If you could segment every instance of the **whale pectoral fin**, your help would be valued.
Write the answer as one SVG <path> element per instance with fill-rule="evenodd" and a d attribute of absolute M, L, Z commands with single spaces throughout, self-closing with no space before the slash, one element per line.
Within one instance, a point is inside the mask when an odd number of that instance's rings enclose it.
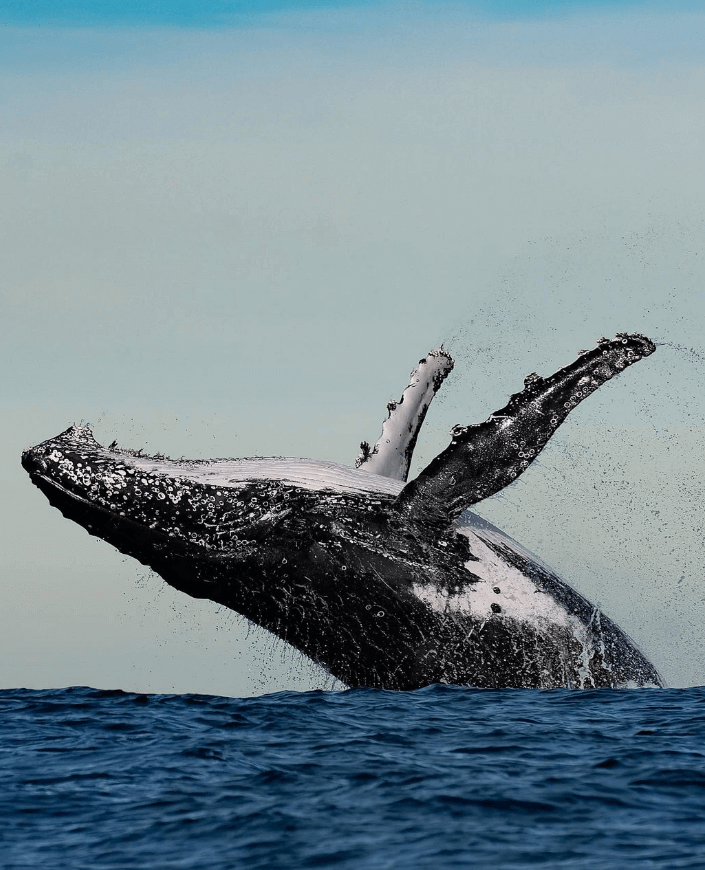
<path fill-rule="evenodd" d="M 454 521 L 465 509 L 499 491 L 518 477 L 532 462 L 572 409 L 604 383 L 630 365 L 655 351 L 655 345 L 643 335 L 622 333 L 612 340 L 600 339 L 595 349 L 581 353 L 577 360 L 545 379 L 533 374 L 526 377 L 524 390 L 512 396 L 506 407 L 496 412 L 484 423 L 452 429 L 452 443 L 422 471 L 417 478 L 406 485 L 395 502 L 396 508 L 416 516 L 419 521 L 433 521 L 446 525 Z"/>
<path fill-rule="evenodd" d="M 441 347 L 429 352 L 427 356 L 419 361 L 419 366 L 410 374 L 410 382 L 398 402 L 389 402 L 388 407 L 389 417 L 383 424 L 382 434 L 371 450 L 367 441 L 361 444 L 361 454 L 357 457 L 356 466 L 360 470 L 400 480 L 406 481 L 412 456 L 420 429 L 431 401 L 454 365 L 452 357 Z"/>

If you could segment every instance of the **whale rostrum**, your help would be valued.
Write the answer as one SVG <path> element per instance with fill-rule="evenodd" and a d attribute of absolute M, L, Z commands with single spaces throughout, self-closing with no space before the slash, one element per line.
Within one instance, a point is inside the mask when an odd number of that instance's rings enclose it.
<path fill-rule="evenodd" d="M 547 379 L 529 374 L 521 391 L 482 424 L 453 427 L 450 445 L 413 480 L 406 483 L 412 452 L 428 406 L 454 363 L 442 347 L 422 358 L 399 402 L 390 403 L 380 439 L 372 449 L 365 441 L 355 468 L 327 462 L 288 458 L 187 461 L 98 445 L 88 426 L 75 426 L 23 453 L 22 462 L 32 480 L 63 515 L 154 570 L 170 585 L 193 597 L 209 599 L 238 612 L 300 650 L 348 686 L 412 689 L 439 682 L 481 687 L 611 687 L 664 685 L 657 671 L 618 626 L 521 545 L 467 508 L 508 486 L 529 466 L 570 411 L 602 384 L 656 349 L 643 335 L 626 333 L 604 340 Z"/>

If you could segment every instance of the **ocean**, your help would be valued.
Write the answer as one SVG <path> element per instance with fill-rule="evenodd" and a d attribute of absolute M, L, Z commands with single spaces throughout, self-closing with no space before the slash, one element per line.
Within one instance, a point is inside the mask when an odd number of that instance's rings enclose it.
<path fill-rule="evenodd" d="M 11 689 L 0 692 L 1 766 L 0 867 L 87 870 L 106 868 L 295 870 L 299 868 L 414 868 L 562 868 L 599 870 L 705 868 L 705 688 L 666 690 L 483 690 L 437 685 L 411 692 L 370 690 L 287 692 L 244 699 L 195 695 L 144 695 L 79 687 L 54 690 Z"/>

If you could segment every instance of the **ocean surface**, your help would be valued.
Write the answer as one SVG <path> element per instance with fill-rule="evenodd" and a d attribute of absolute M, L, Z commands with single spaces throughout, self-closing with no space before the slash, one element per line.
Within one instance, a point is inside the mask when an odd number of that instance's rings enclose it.
<path fill-rule="evenodd" d="M 38 691 L 21 689 L 0 691 L 1 769 L 0 868 L 24 868 L 131 868 L 219 870 L 223 868 L 496 868 L 705 868 L 705 688 L 670 690 L 485 690 L 435 686 L 409 693 L 363 689 L 340 692 L 285 693 L 242 699 L 193 695 L 141 695 L 84 688 Z"/>

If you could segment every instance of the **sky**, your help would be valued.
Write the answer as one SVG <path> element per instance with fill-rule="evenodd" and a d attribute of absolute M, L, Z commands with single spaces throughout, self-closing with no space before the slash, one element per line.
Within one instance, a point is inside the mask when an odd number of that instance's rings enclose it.
<path fill-rule="evenodd" d="M 63 518 L 30 483 L 19 463 L 21 450 L 84 420 L 100 441 L 192 458 L 287 454 L 353 464 L 361 440 L 375 441 L 389 400 L 400 395 L 418 358 L 443 342 L 457 363 L 426 419 L 413 468 L 420 469 L 447 445 L 450 426 L 482 421 L 520 388 L 527 372 L 551 373 L 603 335 L 640 330 L 660 344 L 657 353 L 612 381 L 574 411 L 539 459 L 516 484 L 477 509 L 539 556 L 628 631 L 673 686 L 705 685 L 705 548 L 702 538 L 704 315 L 705 16 L 695 3 L 111 3 L 0 3 L 0 258 L 0 421 L 1 547 L 0 687 L 84 685 L 152 692 L 187 691 L 239 695 L 334 685 L 328 674 L 233 613 L 176 593 L 144 568 Z"/>
<path fill-rule="evenodd" d="M 460 14 L 467 13 L 475 20 L 521 20 L 561 16 L 574 12 L 630 8 L 643 12 L 647 10 L 668 10 L 671 14 L 687 10 L 698 11 L 700 4 L 695 0 L 674 0 L 667 4 L 660 0 L 641 0 L 627 4 L 620 0 L 514 0 L 472 0 L 468 2 L 444 3 L 440 2 L 397 4 L 382 4 L 366 0 L 342 3 L 337 0 L 208 0 L 204 2 L 189 0 L 78 0 L 71 2 L 36 0 L 31 4 L 17 0 L 4 0 L 0 5 L 3 23 L 8 25 L 69 26 L 139 26 L 154 25 L 173 27 L 227 27 L 244 21 L 255 21 L 271 14 L 351 10 L 357 15 L 385 6 L 398 14 L 397 22 L 418 12 L 437 19 L 450 10 Z"/>

